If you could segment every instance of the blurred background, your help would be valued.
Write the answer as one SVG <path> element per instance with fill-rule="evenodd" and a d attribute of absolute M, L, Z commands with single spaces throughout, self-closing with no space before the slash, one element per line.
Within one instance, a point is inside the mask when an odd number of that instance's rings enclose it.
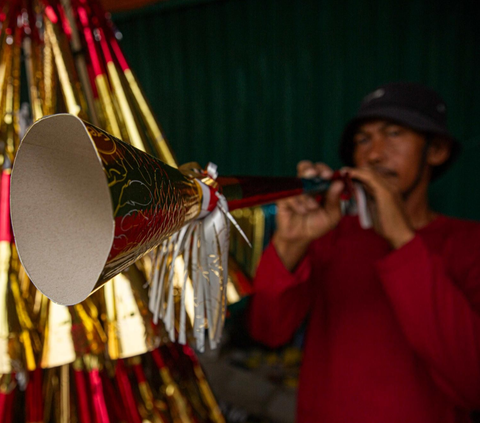
<path fill-rule="evenodd" d="M 363 96 L 381 84 L 393 81 L 414 81 L 423 83 L 438 91 L 447 102 L 450 129 L 464 145 L 461 157 L 449 172 L 432 185 L 431 196 L 435 208 L 442 213 L 463 218 L 480 219 L 480 111 L 478 70 L 480 66 L 480 2 L 437 0 L 202 0 L 124 1 L 103 0 L 123 36 L 122 47 L 180 163 L 197 160 L 203 167 L 210 161 L 218 165 L 220 174 L 294 175 L 297 161 L 304 159 L 325 162 L 334 168 L 339 167 L 338 142 L 344 124 L 355 112 Z M 284 349 L 271 351 L 251 342 L 245 332 L 243 317 L 246 301 L 231 307 L 223 348 L 218 351 L 207 352 L 200 357 L 227 419 L 231 422 L 293 422 L 296 381 L 303 331 Z"/>
<path fill-rule="evenodd" d="M 480 191 L 475 185 L 480 179 L 480 113 L 478 68 L 480 64 L 480 6 L 479 2 L 446 0 L 301 0 L 166 0 L 153 3 L 103 0 L 123 35 L 122 46 L 180 162 L 195 160 L 203 166 L 209 161 L 216 163 L 223 174 L 292 175 L 299 160 L 306 158 L 325 162 L 334 167 L 340 166 L 337 143 L 344 124 L 354 113 L 364 95 L 383 83 L 400 80 L 421 82 L 439 91 L 447 103 L 450 128 L 463 144 L 463 154 L 452 170 L 433 186 L 432 198 L 437 209 L 450 215 L 475 219 L 480 218 Z"/>

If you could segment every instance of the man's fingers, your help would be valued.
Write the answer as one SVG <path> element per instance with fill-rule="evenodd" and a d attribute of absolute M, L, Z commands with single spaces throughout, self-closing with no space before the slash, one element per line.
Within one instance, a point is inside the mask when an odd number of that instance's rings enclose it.
<path fill-rule="evenodd" d="M 308 178 L 319 176 L 323 178 L 327 179 L 331 178 L 333 174 L 333 170 L 327 165 L 323 163 L 314 163 L 310 161 L 305 160 L 298 163 L 297 168 L 297 173 L 299 177 Z"/>
<path fill-rule="evenodd" d="M 289 198 L 276 202 L 279 209 L 286 210 L 297 214 L 304 215 L 319 208 L 319 204 L 311 196 L 305 195 L 298 196 Z"/>
<path fill-rule="evenodd" d="M 368 192 L 374 195 L 382 189 L 386 189 L 387 187 L 385 182 L 382 177 L 370 169 L 362 168 L 345 168 L 341 171 L 348 173 L 351 178 L 360 182 L 363 183 Z"/>
<path fill-rule="evenodd" d="M 330 179 L 333 175 L 333 170 L 327 165 L 323 163 L 315 163 L 315 169 L 319 176 L 320 176 L 325 179 Z"/>
<path fill-rule="evenodd" d="M 297 165 L 297 173 L 298 177 L 309 178 L 317 176 L 317 173 L 315 169 L 314 165 L 311 161 L 303 160 L 304 161 L 300 161 Z"/>
<path fill-rule="evenodd" d="M 325 200 L 325 210 L 330 214 L 331 212 L 341 214 L 340 203 L 340 195 L 344 188 L 344 183 L 341 181 L 336 181 L 332 183 L 332 184 L 326 195 Z"/>
<path fill-rule="evenodd" d="M 343 168 L 342 171 L 344 173 L 348 173 L 348 174 L 352 179 L 356 179 L 362 182 L 366 183 L 370 183 L 374 182 L 375 178 L 375 176 L 372 171 L 368 169 L 352 168 Z"/>

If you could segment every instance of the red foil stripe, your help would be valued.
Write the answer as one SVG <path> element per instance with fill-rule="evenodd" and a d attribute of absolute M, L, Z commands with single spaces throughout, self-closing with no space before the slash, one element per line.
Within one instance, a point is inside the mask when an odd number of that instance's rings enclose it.
<path fill-rule="evenodd" d="M 101 374 L 104 391 L 104 395 L 106 400 L 107 410 L 112 420 L 117 423 L 130 423 L 130 421 L 127 421 L 127 411 L 126 406 L 123 402 L 118 400 L 119 394 L 112 381 L 108 375 L 106 371 L 102 371 Z"/>
<path fill-rule="evenodd" d="M 133 367 L 137 380 L 138 384 L 140 384 L 144 382 L 146 382 L 146 377 L 144 373 L 143 369 L 141 366 L 141 364 L 135 364 L 131 367 Z"/>
<path fill-rule="evenodd" d="M 10 214 L 10 205 L 9 201 L 10 193 L 10 171 L 4 170 L 1 175 L 0 198 L 0 241 L 5 241 L 12 242 L 13 238 L 11 229 Z"/>
<path fill-rule="evenodd" d="M 45 9 L 45 12 L 48 18 L 53 24 L 57 24 L 58 20 L 58 19 L 55 12 L 51 6 L 47 6 Z"/>
<path fill-rule="evenodd" d="M 98 369 L 94 369 L 89 371 L 89 375 L 91 391 L 93 402 L 93 407 L 95 419 L 96 423 L 110 423 L 110 422 L 104 396 L 102 383 Z"/>
<path fill-rule="evenodd" d="M 96 87 L 94 70 L 93 69 L 90 63 L 87 63 L 87 69 L 88 75 L 94 98 L 94 99 L 98 99 L 99 98 L 98 91 L 97 87 Z"/>
<path fill-rule="evenodd" d="M 156 364 L 159 369 L 166 367 L 165 363 L 161 354 L 159 350 L 160 349 L 156 349 L 152 351 L 152 355 Z"/>
<path fill-rule="evenodd" d="M 228 201 L 229 212 L 240 208 L 253 207 L 266 204 L 269 204 L 281 199 L 285 198 L 299 195 L 303 193 L 303 189 L 299 190 L 279 192 L 275 193 L 263 194 L 245 198 L 243 199 Z"/>
<path fill-rule="evenodd" d="M 77 406 L 78 415 L 79 423 L 92 423 L 92 419 L 90 410 L 89 405 L 89 395 L 87 389 L 84 372 L 80 370 L 74 370 L 74 376 L 76 388 Z"/>
<path fill-rule="evenodd" d="M 129 70 L 129 67 L 127 62 L 115 37 L 112 35 L 109 40 L 110 41 L 110 45 L 112 48 L 116 58 L 123 72 Z"/>
<path fill-rule="evenodd" d="M 82 7 L 79 7 L 77 10 L 78 15 L 83 26 L 85 30 L 83 30 L 93 69 L 95 76 L 96 77 L 103 74 L 98 55 L 96 49 L 92 32 L 89 26 L 88 17 L 86 10 Z"/>
<path fill-rule="evenodd" d="M 218 202 L 218 197 L 216 196 L 216 192 L 213 188 L 209 187 L 210 191 L 210 196 L 209 203 L 207 209 L 209 212 L 213 211 L 216 206 Z"/>
<path fill-rule="evenodd" d="M 142 420 L 140 416 L 137 408 L 136 403 L 126 369 L 122 359 L 117 360 L 116 375 L 117 383 L 123 403 L 125 407 L 127 418 L 128 423 L 142 423 Z"/>
<path fill-rule="evenodd" d="M 8 396 L 12 394 L 8 394 L 1 392 L 0 393 L 0 421 L 6 421 L 5 418 L 8 400 Z"/>
<path fill-rule="evenodd" d="M 13 406 L 14 402 L 15 390 L 10 393 L 4 393 L 0 392 L 0 421 L 3 423 L 13 423 Z"/>
<path fill-rule="evenodd" d="M 30 379 L 26 391 L 26 423 L 35 423 L 42 422 L 44 413 L 43 408 L 42 381 L 42 368 L 38 368 L 34 371 L 30 372 Z"/>
<path fill-rule="evenodd" d="M 341 195 L 342 200 L 347 200 L 351 198 L 354 192 L 354 188 L 351 180 L 348 174 L 342 174 L 337 170 L 329 180 L 311 181 L 317 185 L 309 186 L 307 180 L 293 177 L 277 177 L 247 176 L 217 177 L 216 182 L 221 186 L 221 191 L 227 200 L 230 211 L 240 208 L 257 206 L 274 202 L 281 199 L 302 194 L 308 190 L 317 189 L 322 191 L 328 189 L 331 181 L 340 180 L 344 182 L 344 189 Z"/>
<path fill-rule="evenodd" d="M 188 357 L 189 357 L 193 364 L 199 364 L 196 356 L 194 351 L 189 345 L 185 344 L 186 345 L 182 345 L 182 347 L 184 354 Z"/>
<path fill-rule="evenodd" d="M 226 197 L 230 211 L 239 208 L 249 207 L 264 204 L 271 203 L 279 199 L 302 194 L 303 192 L 303 185 L 301 179 L 290 177 L 251 177 L 247 176 L 233 177 L 223 177 L 219 176 L 216 180 L 221 187 L 221 192 Z"/>
<path fill-rule="evenodd" d="M 171 359 L 170 364 L 172 361 L 176 363 L 179 362 L 182 358 L 179 353 L 179 350 L 180 344 L 174 343 L 170 343 L 164 346 L 169 349 L 168 350 Z"/>
<path fill-rule="evenodd" d="M 58 4 L 58 10 L 62 23 L 62 27 L 64 32 L 67 36 L 70 40 L 72 36 L 72 30 L 68 19 L 62 6 L 63 5 Z"/>
<path fill-rule="evenodd" d="M 104 34 L 102 35 L 108 34 L 108 43 L 110 48 L 112 48 L 115 57 L 123 72 L 124 72 L 130 69 L 128 64 L 126 60 L 115 36 L 115 31 L 113 28 L 113 24 L 109 17 L 106 16 L 106 13 L 99 1 L 93 1 L 90 5 L 93 9 L 93 15 L 99 19 L 101 28 L 99 28 Z M 79 0 L 84 4 L 87 2 L 84 0 Z"/>
<path fill-rule="evenodd" d="M 106 40 L 105 35 L 102 29 L 99 29 L 100 35 L 100 42 L 102 50 L 106 63 L 108 64 L 113 61 L 108 44 Z"/>

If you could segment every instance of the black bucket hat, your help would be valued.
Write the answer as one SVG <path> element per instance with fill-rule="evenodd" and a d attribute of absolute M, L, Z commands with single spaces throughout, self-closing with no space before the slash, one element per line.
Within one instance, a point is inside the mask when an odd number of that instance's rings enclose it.
<path fill-rule="evenodd" d="M 366 120 L 377 118 L 386 119 L 421 133 L 439 136 L 451 142 L 451 154 L 447 161 L 434 169 L 433 174 L 434 178 L 444 172 L 456 159 L 460 151 L 460 143 L 448 132 L 446 106 L 444 100 L 433 90 L 420 84 L 408 82 L 395 82 L 380 86 L 364 98 L 355 117 L 347 123 L 341 138 L 340 149 L 341 159 L 349 166 L 353 166 L 353 137 L 359 125 Z"/>

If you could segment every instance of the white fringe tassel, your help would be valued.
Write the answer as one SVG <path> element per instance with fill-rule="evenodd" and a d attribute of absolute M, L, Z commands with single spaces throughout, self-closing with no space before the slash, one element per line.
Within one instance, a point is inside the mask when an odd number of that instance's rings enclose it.
<path fill-rule="evenodd" d="M 225 319 L 227 306 L 226 289 L 228 274 L 228 260 L 230 221 L 227 202 L 223 196 L 219 195 L 218 202 L 220 206 L 216 208 L 203 219 L 192 222 L 173 235 L 158 248 L 153 259 L 152 276 L 150 281 L 149 308 L 153 312 L 155 324 L 161 319 L 171 340 L 175 341 L 178 330 L 178 342 L 186 344 L 186 299 L 185 294 L 188 282 L 192 284 L 194 300 L 193 333 L 197 349 L 203 353 L 205 346 L 205 333 L 208 328 L 208 341 L 211 348 L 215 348 L 219 344 Z M 175 300 L 174 296 L 175 278 L 178 278 L 177 286 L 180 291 L 180 312 L 178 326 L 175 325 Z M 184 268 L 180 275 L 176 274 L 174 264 L 179 256 L 183 256 Z"/>

